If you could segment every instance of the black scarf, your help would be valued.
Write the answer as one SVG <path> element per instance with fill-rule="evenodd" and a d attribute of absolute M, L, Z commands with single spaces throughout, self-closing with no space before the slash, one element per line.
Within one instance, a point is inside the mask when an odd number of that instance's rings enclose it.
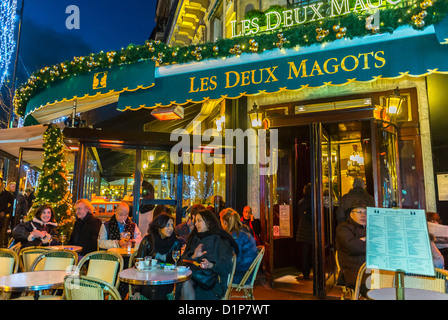
<path fill-rule="evenodd" d="M 121 239 L 119 227 L 118 222 L 114 214 L 110 219 L 109 221 L 109 225 L 108 240 L 119 240 Z M 125 227 L 124 231 L 129 232 L 132 240 L 134 237 L 134 229 L 133 224 L 129 218 L 130 217 L 128 217 L 125 222 Z"/>
<path fill-rule="evenodd" d="M 155 242 L 154 247 L 157 252 L 161 254 L 165 254 L 169 252 L 172 248 L 177 239 L 177 237 L 176 236 L 172 236 L 167 238 L 162 239 L 160 235 L 155 235 L 154 240 Z"/>

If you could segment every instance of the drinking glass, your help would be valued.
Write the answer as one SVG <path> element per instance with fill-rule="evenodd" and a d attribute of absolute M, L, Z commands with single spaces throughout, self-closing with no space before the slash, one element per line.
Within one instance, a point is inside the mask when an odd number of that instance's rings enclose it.
<path fill-rule="evenodd" d="M 67 236 L 66 238 L 66 235 L 62 234 L 59 235 L 59 240 L 61 241 L 62 247 L 63 248 L 64 248 L 64 244 L 66 240 Z"/>
<path fill-rule="evenodd" d="M 175 267 L 177 267 L 177 261 L 179 260 L 180 256 L 180 250 L 173 250 L 172 253 L 172 257 L 175 262 Z"/>
<path fill-rule="evenodd" d="M 128 232 L 121 232 L 120 235 L 121 236 L 121 240 L 125 240 L 123 241 L 128 242 L 130 239 L 130 233 Z"/>

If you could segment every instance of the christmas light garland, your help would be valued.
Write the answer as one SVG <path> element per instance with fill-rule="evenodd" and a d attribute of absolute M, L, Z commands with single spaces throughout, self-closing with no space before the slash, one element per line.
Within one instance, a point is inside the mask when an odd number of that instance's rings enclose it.
<path fill-rule="evenodd" d="M 67 61 L 50 67 L 46 67 L 36 72 L 23 84 L 16 91 L 14 101 L 15 110 L 18 115 L 24 116 L 27 104 L 31 97 L 41 91 L 49 84 L 68 77 L 98 69 L 150 59 L 155 61 L 157 65 L 179 64 L 210 59 L 217 59 L 240 55 L 244 53 L 255 54 L 274 49 L 306 47 L 318 43 L 330 42 L 344 38 L 351 39 L 381 33 L 391 33 L 399 27 L 408 25 L 418 30 L 440 22 L 448 13 L 448 1 L 444 0 L 410 0 L 410 5 L 399 8 L 381 10 L 381 23 L 379 29 L 371 26 L 371 14 L 359 14 L 351 13 L 346 15 L 328 18 L 301 25 L 296 27 L 258 35 L 219 40 L 198 45 L 193 45 L 182 47 L 177 46 L 173 47 L 159 41 L 148 41 L 143 45 L 137 45 L 131 44 L 119 51 L 102 52 L 83 57 L 76 57 L 71 61 Z"/>
<path fill-rule="evenodd" d="M 2 85 L 4 80 L 8 73 L 8 70 L 11 59 L 12 54 L 14 51 L 16 43 L 14 38 L 15 20 L 16 11 L 17 5 L 17 0 L 2 0 L 0 6 L 0 89 Z"/>

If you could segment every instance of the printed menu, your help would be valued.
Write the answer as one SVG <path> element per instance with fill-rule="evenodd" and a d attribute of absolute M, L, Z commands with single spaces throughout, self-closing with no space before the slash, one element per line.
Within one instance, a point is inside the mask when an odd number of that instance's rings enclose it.
<path fill-rule="evenodd" d="M 367 207 L 366 268 L 388 270 L 393 271 L 402 270 L 408 273 L 435 276 L 430 245 L 425 211 L 416 209 L 403 209 L 377 208 Z"/>

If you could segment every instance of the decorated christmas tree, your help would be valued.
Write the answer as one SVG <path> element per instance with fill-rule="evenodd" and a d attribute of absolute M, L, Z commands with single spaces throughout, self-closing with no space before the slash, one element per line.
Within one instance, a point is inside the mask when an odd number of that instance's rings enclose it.
<path fill-rule="evenodd" d="M 44 156 L 42 170 L 36 192 L 36 199 L 33 207 L 38 207 L 45 204 L 51 205 L 55 212 L 58 229 L 59 234 L 64 234 L 69 238 L 75 218 L 73 211 L 72 196 L 68 186 L 67 176 L 68 172 L 66 168 L 66 158 L 64 152 L 63 139 L 63 135 L 59 127 L 51 123 L 44 133 L 43 156 Z"/>

